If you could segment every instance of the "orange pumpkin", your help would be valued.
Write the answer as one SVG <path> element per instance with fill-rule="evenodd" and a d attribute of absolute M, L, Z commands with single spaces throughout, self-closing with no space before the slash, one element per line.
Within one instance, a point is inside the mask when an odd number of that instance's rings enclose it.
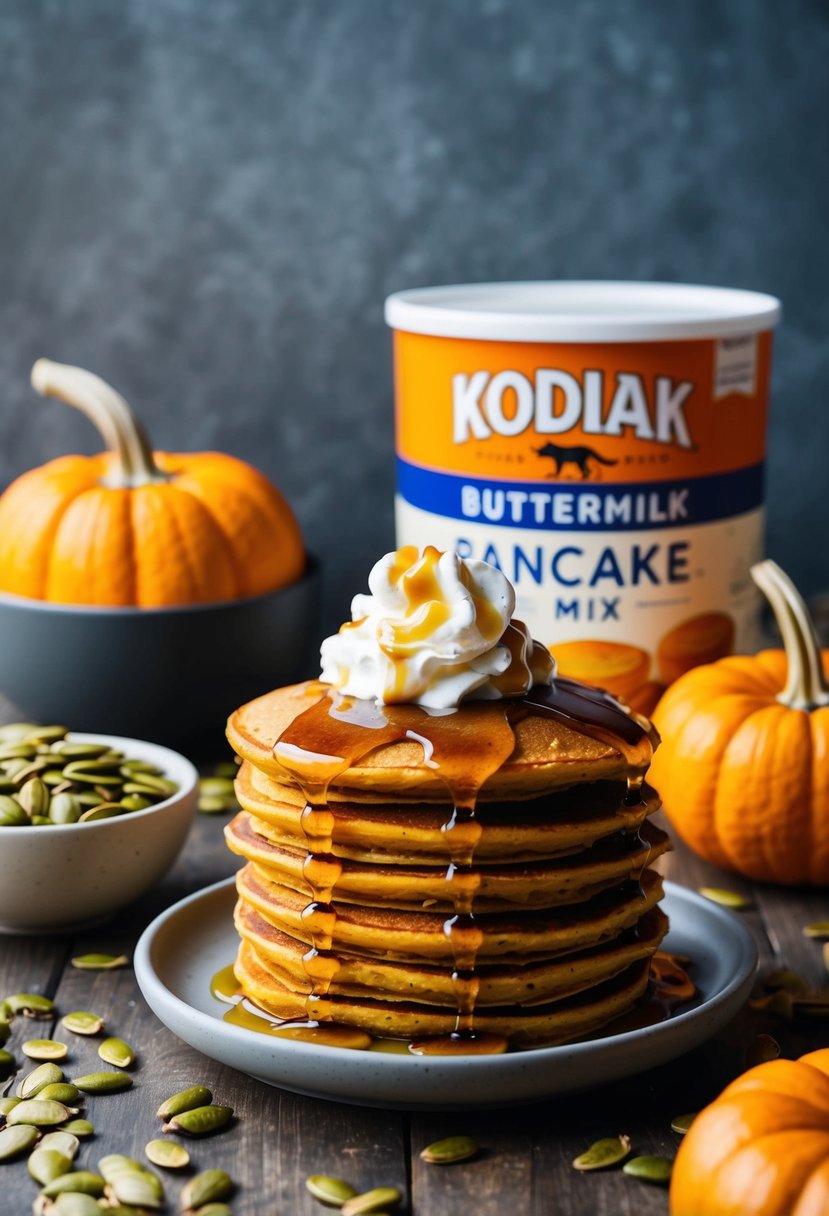
<path fill-rule="evenodd" d="M 670 1216 L 825 1216 L 829 1209 L 829 1048 L 806 1054 L 796 1061 L 778 1059 L 752 1068 L 727 1087 L 716 1100 L 697 1116 L 679 1149 L 673 1171 L 670 1192 Z"/>
<path fill-rule="evenodd" d="M 83 411 L 98 428 L 110 450 L 94 457 L 64 456 L 20 476 L 0 498 L 0 592 L 69 604 L 154 607 L 230 600 L 271 592 L 301 577 L 305 563 L 302 538 L 292 510 L 277 489 L 252 466 L 222 453 L 156 454 L 123 398 L 96 376 L 80 369 L 39 359 L 32 371 L 32 385 L 44 395 L 56 396 Z"/>
<path fill-rule="evenodd" d="M 732 656 L 688 672 L 667 690 L 652 716 L 663 740 L 648 776 L 661 795 L 666 813 L 681 837 L 704 859 L 757 880 L 785 883 L 829 884 L 829 691 L 824 671 L 829 672 L 826 654 L 822 671 L 819 645 L 803 601 L 787 576 L 771 561 L 753 567 L 752 576 L 770 600 L 784 640 L 785 650 L 768 650 L 753 656 Z"/>

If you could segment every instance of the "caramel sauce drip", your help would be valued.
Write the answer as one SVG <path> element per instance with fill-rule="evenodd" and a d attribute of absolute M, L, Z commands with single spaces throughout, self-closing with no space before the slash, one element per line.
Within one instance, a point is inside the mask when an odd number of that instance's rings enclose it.
<path fill-rule="evenodd" d="M 535 686 L 527 695 L 509 700 L 464 702 L 462 711 L 430 711 L 412 704 L 379 705 L 349 697 L 331 688 L 288 726 L 273 748 L 276 761 L 295 778 L 307 802 L 299 820 L 309 849 L 302 869 L 311 897 L 301 916 L 312 945 L 302 960 L 311 988 L 305 1005 L 310 1025 L 335 1020 L 336 1004 L 328 995 L 339 965 L 334 945 L 337 915 L 333 897 L 343 866 L 333 851 L 335 820 L 326 803 L 331 783 L 379 747 L 408 739 L 422 745 L 425 762 L 448 789 L 453 812 L 442 826 L 448 861 L 445 879 L 453 913 L 443 925 L 454 959 L 452 978 L 456 1007 L 455 1029 L 450 1035 L 409 1044 L 415 1054 L 497 1053 L 509 1047 L 501 1036 L 476 1034 L 474 1014 L 479 985 L 475 964 L 484 937 L 473 910 L 480 877 L 474 868 L 475 851 L 482 832 L 475 810 L 482 785 L 506 763 L 515 748 L 513 725 L 526 715 L 544 715 L 620 751 L 628 764 L 628 800 L 637 801 L 652 752 L 652 739 L 643 725 L 608 694 L 559 677 L 552 685 Z M 426 580 L 406 591 L 421 602 L 431 590 L 427 580 L 434 579 L 433 565 L 424 560 L 413 572 L 401 563 L 398 581 Z M 504 639 L 511 649 L 524 644 L 519 631 L 510 626 Z"/>

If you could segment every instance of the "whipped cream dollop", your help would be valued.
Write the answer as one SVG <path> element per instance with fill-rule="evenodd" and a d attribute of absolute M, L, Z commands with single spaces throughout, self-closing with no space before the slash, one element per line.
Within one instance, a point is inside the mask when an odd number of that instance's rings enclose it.
<path fill-rule="evenodd" d="M 533 685 L 549 683 L 555 675 L 555 663 L 546 648 L 533 640 L 523 622 L 511 620 L 516 596 L 508 579 L 495 566 L 428 546 L 422 551 L 409 545 L 382 557 L 368 576 L 371 595 L 358 594 L 352 602 L 352 620 L 321 644 L 322 679 L 347 695 L 388 704 L 413 702 L 432 709 L 452 709 L 465 698 L 492 699 L 524 695 Z"/>

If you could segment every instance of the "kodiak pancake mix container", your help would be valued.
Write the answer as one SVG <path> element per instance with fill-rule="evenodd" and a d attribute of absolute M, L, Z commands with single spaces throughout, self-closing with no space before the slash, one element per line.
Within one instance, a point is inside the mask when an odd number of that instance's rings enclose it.
<path fill-rule="evenodd" d="M 772 296 L 741 290 L 669 284 L 558 281 L 451 286 L 398 292 L 386 300 L 386 320 L 394 331 L 397 462 L 397 545 L 432 545 L 495 564 L 516 587 L 516 614 L 554 653 L 561 673 L 609 689 L 643 712 L 650 712 L 664 687 L 692 666 L 759 645 L 759 602 L 748 568 L 762 557 L 764 472 L 772 335 L 781 307 Z"/>

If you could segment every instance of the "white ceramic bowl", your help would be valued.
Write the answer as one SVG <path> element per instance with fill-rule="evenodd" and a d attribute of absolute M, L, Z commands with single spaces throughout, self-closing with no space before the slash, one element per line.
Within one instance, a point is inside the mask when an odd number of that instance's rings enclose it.
<path fill-rule="evenodd" d="M 180 787 L 175 795 L 149 808 L 90 823 L 47 826 L 0 827 L 0 932 L 26 934 L 71 930 L 103 919 L 150 889 L 172 865 L 185 840 L 195 812 L 198 790 L 198 775 L 193 765 L 183 756 L 167 748 L 144 741 L 116 736 L 74 733 L 68 737 L 73 741 L 102 743 L 122 752 L 129 758 L 145 760 L 157 766 Z"/>

